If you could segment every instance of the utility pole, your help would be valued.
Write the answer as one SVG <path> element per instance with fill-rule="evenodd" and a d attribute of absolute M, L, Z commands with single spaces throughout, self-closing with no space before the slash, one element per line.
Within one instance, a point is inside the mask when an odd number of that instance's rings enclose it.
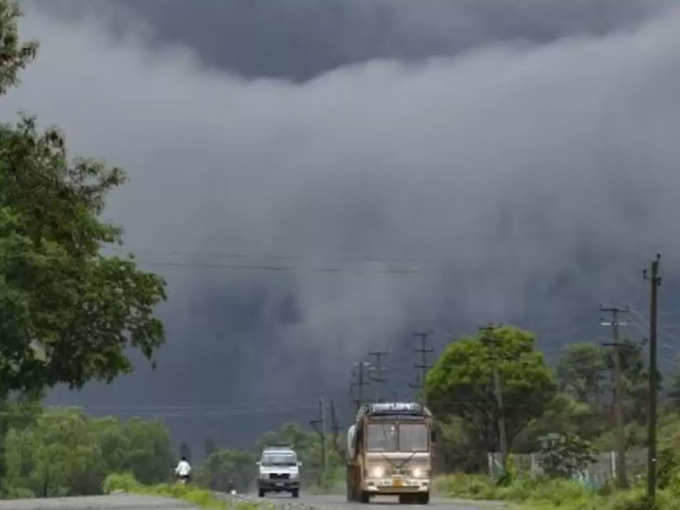
<path fill-rule="evenodd" d="M 371 372 L 370 377 L 370 381 L 374 383 L 374 401 L 379 402 L 382 400 L 384 387 L 386 380 L 384 373 L 388 370 L 383 364 L 383 358 L 388 356 L 390 352 L 382 351 L 369 352 L 369 355 L 375 357 L 374 371 Z"/>
<path fill-rule="evenodd" d="M 620 348 L 626 345 L 619 342 L 618 327 L 626 324 L 620 322 L 618 316 L 621 312 L 626 313 L 629 311 L 627 308 L 609 307 L 600 306 L 600 312 L 611 313 L 611 321 L 601 321 L 601 326 L 611 326 L 612 330 L 612 342 L 602 344 L 605 346 L 609 346 L 613 347 L 614 368 L 615 374 L 614 397 L 614 405 L 616 421 L 616 440 L 617 444 L 616 473 L 617 481 L 620 488 L 628 488 L 626 461 L 626 441 L 624 425 L 623 408 L 623 384 Z"/>
<path fill-rule="evenodd" d="M 335 408 L 334 401 L 331 401 L 330 405 L 332 433 L 333 443 L 334 448 L 339 457 L 340 457 L 346 465 L 348 461 L 346 452 L 339 442 L 340 432 L 340 427 L 338 423 Z"/>
<path fill-rule="evenodd" d="M 413 336 L 420 338 L 420 347 L 415 349 L 413 351 L 421 355 L 421 362 L 414 364 L 414 367 L 420 371 L 418 382 L 408 384 L 411 388 L 416 390 L 417 399 L 421 405 L 425 406 L 425 397 L 424 392 L 427 372 L 432 366 L 428 361 L 427 356 L 435 350 L 428 346 L 427 340 L 431 332 L 414 332 Z"/>
<path fill-rule="evenodd" d="M 325 409 L 324 398 L 319 398 L 319 419 L 310 421 L 310 423 L 320 436 L 321 446 L 321 471 L 319 477 L 319 483 L 321 484 L 324 479 L 326 471 L 326 430 Z"/>
<path fill-rule="evenodd" d="M 370 384 L 370 380 L 367 376 L 367 369 L 371 366 L 369 362 L 363 361 L 355 363 L 355 368 L 353 371 L 353 376 L 357 378 L 357 381 L 351 384 L 351 392 L 355 387 L 357 398 L 353 400 L 354 401 L 357 412 L 364 401 L 364 388 Z"/>
<path fill-rule="evenodd" d="M 498 367 L 498 359 L 495 344 L 496 339 L 493 337 L 494 325 L 490 324 L 488 326 L 479 328 L 482 333 L 482 341 L 489 346 L 492 354 L 491 359 L 493 371 L 494 387 L 494 392 L 498 409 L 498 423 L 499 439 L 501 455 L 501 459 L 503 471 L 505 471 L 509 453 L 507 437 L 507 432 L 504 413 L 504 408 L 502 390 L 502 382 L 500 373 Z"/>
<path fill-rule="evenodd" d="M 650 357 L 649 368 L 649 386 L 648 431 L 648 503 L 652 509 L 655 505 L 656 481 L 656 447 L 657 395 L 658 376 L 657 363 L 657 292 L 662 280 L 659 274 L 660 254 L 657 254 L 655 259 L 650 263 L 650 271 L 644 270 L 643 275 L 645 279 L 650 281 L 650 339 L 649 353 Z"/>

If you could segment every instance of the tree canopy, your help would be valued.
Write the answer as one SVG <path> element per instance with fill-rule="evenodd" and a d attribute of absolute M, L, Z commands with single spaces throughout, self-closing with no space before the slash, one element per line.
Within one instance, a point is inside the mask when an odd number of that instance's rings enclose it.
<path fill-rule="evenodd" d="M 504 416 L 509 443 L 535 418 L 541 416 L 556 392 L 553 375 L 545 363 L 542 354 L 534 350 L 534 335 L 513 327 L 505 326 L 451 343 L 445 350 L 428 374 L 426 382 L 426 396 L 428 404 L 438 416 L 458 416 L 481 442 L 479 449 L 488 451 L 499 448 L 498 418 Z M 499 408 L 494 388 L 494 366 L 498 369 L 502 387 L 503 409 Z"/>
<path fill-rule="evenodd" d="M 92 494 L 101 494 L 103 480 L 109 473 L 131 471 L 138 480 L 148 484 L 165 481 L 169 478 L 174 460 L 169 433 L 165 426 L 159 422 L 135 418 L 124 424 L 114 418 L 90 418 L 78 409 L 65 409 L 55 408 L 36 415 L 28 426 L 17 425 L 10 428 L 5 439 L 7 468 L 2 487 L 2 494 L 12 496 L 46 496 Z"/>
<path fill-rule="evenodd" d="M 57 129 L 39 130 L 33 118 L 24 118 L 15 125 L 0 125 L 0 340 L 0 397 L 13 390 L 26 390 L 63 383 L 77 388 L 93 377 L 109 381 L 132 367 L 124 351 L 130 346 L 140 349 L 149 360 L 164 338 L 163 324 L 153 315 L 155 305 L 165 298 L 165 283 L 159 276 L 138 270 L 133 257 L 103 256 L 102 248 L 122 243 L 122 228 L 100 220 L 108 192 L 124 183 L 125 172 L 91 159 L 69 159 L 64 136 Z M 0 0 L 0 94 L 17 82 L 17 72 L 30 61 L 37 47 L 35 43 L 19 44 L 17 22 L 20 12 L 16 3 Z"/>

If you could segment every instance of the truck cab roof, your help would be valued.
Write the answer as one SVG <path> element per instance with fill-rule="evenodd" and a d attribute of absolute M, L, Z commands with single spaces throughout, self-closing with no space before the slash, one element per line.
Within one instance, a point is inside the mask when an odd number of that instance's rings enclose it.
<path fill-rule="evenodd" d="M 419 403 L 415 402 L 386 402 L 384 403 L 372 403 L 364 404 L 359 410 L 357 414 L 357 421 L 366 416 L 372 417 L 387 416 L 414 417 L 431 417 L 431 413 L 426 407 Z"/>

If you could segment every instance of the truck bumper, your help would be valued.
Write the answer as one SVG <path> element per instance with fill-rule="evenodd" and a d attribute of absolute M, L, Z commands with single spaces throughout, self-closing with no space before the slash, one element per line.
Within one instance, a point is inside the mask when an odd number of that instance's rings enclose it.
<path fill-rule="evenodd" d="M 258 489 L 271 492 L 299 490 L 300 486 L 300 481 L 280 480 L 258 480 Z"/>
<path fill-rule="evenodd" d="M 364 484 L 363 490 L 373 494 L 397 495 L 402 494 L 426 493 L 430 491 L 430 480 L 426 479 L 405 479 L 397 481 L 390 479 L 367 479 Z"/>

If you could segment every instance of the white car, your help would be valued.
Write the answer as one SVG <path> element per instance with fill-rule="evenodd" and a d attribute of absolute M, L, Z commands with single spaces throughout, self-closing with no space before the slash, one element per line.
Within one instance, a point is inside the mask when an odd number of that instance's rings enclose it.
<path fill-rule="evenodd" d="M 279 447 L 275 448 L 273 447 L 264 449 L 260 460 L 257 464 L 259 468 L 258 481 L 258 489 L 259 497 L 263 497 L 268 492 L 290 492 L 293 498 L 299 497 L 300 481 L 300 469 L 302 465 L 298 460 L 296 452 L 290 448 Z"/>

